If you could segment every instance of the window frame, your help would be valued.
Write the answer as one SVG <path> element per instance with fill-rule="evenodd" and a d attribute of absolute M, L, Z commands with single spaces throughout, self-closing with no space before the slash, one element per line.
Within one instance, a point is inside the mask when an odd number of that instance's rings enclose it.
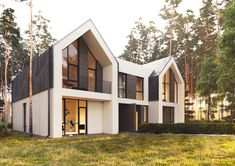
<path fill-rule="evenodd" d="M 144 100 L 144 78 L 136 76 L 136 100 Z M 141 91 L 137 90 L 137 84 L 139 78 L 142 82 L 141 90 L 142 89 Z M 142 98 L 141 99 L 137 99 L 137 93 L 141 93 L 142 94 Z"/>
<path fill-rule="evenodd" d="M 62 50 L 62 53 L 64 49 L 67 49 L 66 53 L 68 54 L 66 56 L 67 60 L 66 58 L 67 66 L 67 80 L 65 81 L 69 82 L 67 83 L 72 82 L 77 84 L 76 88 L 68 88 L 68 85 L 64 85 L 64 82 L 61 83 L 63 83 L 63 87 L 70 89 L 79 89 L 79 76 L 80 78 L 79 69 L 79 43 L 77 38 L 76 40 L 71 43 Z M 73 44 L 75 41 L 77 45 L 77 65 L 73 64 L 69 62 L 69 46 Z M 69 71 L 69 67 L 72 66 L 77 68 L 77 78 L 76 82 L 75 80 L 70 80 L 69 75 L 70 77 Z"/>
<path fill-rule="evenodd" d="M 127 98 L 127 74 L 125 73 L 119 72 L 118 75 L 118 97 L 121 98 Z M 124 76 L 125 88 L 120 88 L 120 82 L 119 81 L 120 75 L 123 75 Z M 121 97 L 120 94 L 120 90 L 123 91 L 124 91 L 124 97 Z"/>

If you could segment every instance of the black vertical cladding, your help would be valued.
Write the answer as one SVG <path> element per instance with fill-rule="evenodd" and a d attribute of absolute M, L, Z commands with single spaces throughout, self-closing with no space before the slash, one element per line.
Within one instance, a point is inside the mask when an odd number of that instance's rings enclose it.
<path fill-rule="evenodd" d="M 170 102 L 174 102 L 174 98 L 175 94 L 173 93 L 175 93 L 174 88 L 175 90 L 174 83 L 174 79 L 175 81 L 174 75 L 174 71 L 173 73 L 172 69 L 170 69 Z"/>
<path fill-rule="evenodd" d="M 132 99 L 136 99 L 136 83 L 137 79 L 136 76 L 128 74 L 127 75 L 127 98 Z"/>
<path fill-rule="evenodd" d="M 53 86 L 53 58 L 52 47 L 51 47 L 43 53 L 37 58 L 36 57 L 33 61 L 33 66 L 32 70 L 33 74 L 33 94 L 36 94 L 43 91 L 48 89 L 48 87 L 52 88 Z M 21 99 L 25 98 L 29 96 L 29 67 L 26 67 L 23 71 L 22 73 L 21 73 L 13 80 L 12 85 L 12 101 L 15 102 Z"/>
<path fill-rule="evenodd" d="M 99 92 L 103 92 L 103 84 L 102 86 L 103 82 L 103 69 L 99 62 L 97 60 L 96 62 L 96 91 Z"/>
<path fill-rule="evenodd" d="M 132 132 L 136 131 L 136 104 L 119 104 L 119 131 L 122 132 Z"/>
<path fill-rule="evenodd" d="M 159 76 L 151 76 L 153 77 L 149 77 L 149 101 L 158 101 L 159 99 Z"/>
<path fill-rule="evenodd" d="M 167 107 L 163 106 L 163 123 L 174 123 L 174 107 Z"/>
<path fill-rule="evenodd" d="M 83 38 L 80 38 L 78 39 L 79 43 L 79 89 L 86 90 L 88 89 L 88 79 L 87 81 L 88 73 L 88 49 L 86 44 Z"/>

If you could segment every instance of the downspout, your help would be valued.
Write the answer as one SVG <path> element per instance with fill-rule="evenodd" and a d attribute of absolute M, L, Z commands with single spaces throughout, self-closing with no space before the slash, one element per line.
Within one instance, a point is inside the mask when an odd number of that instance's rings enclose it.
<path fill-rule="evenodd" d="M 48 135 L 47 136 L 49 139 L 50 135 L 50 109 L 51 111 L 50 106 L 51 106 L 50 101 L 50 76 L 51 78 L 50 71 L 50 56 L 54 56 L 52 55 L 53 53 L 52 47 L 49 48 L 48 64 Z"/>

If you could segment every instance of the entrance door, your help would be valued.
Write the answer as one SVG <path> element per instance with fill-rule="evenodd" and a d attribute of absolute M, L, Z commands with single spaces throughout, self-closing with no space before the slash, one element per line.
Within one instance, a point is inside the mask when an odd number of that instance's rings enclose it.
<path fill-rule="evenodd" d="M 63 99 L 62 121 L 62 134 L 65 135 L 72 135 L 83 134 L 87 134 L 87 103 L 85 100 L 67 99 Z"/>
<path fill-rule="evenodd" d="M 23 103 L 23 131 L 26 132 L 26 103 Z"/>
<path fill-rule="evenodd" d="M 174 123 L 174 108 L 172 107 L 165 107 L 164 105 L 163 110 L 163 123 Z"/>

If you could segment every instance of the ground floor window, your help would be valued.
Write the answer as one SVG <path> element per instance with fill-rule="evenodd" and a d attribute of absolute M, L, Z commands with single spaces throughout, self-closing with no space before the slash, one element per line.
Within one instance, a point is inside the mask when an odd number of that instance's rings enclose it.
<path fill-rule="evenodd" d="M 87 133 L 87 101 L 83 100 L 71 99 L 63 99 L 62 120 L 62 134 L 65 135 L 88 134 Z"/>
<path fill-rule="evenodd" d="M 167 107 L 163 106 L 163 123 L 174 123 L 174 107 Z"/>
<path fill-rule="evenodd" d="M 142 123 L 147 123 L 148 121 L 148 107 L 146 106 L 141 105 L 137 105 L 136 108 L 136 131 L 138 131 L 139 125 Z"/>

